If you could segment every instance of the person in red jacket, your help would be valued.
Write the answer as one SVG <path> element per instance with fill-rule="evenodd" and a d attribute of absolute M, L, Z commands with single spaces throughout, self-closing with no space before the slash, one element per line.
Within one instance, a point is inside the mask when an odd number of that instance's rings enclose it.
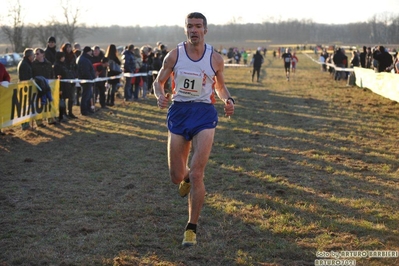
<path fill-rule="evenodd" d="M 1 62 L 0 65 L 0 84 L 6 86 L 7 86 L 11 79 L 10 80 L 10 76 L 5 67 Z M 1 127 L 0 130 L 0 134 L 3 135 L 5 135 Z"/>
<path fill-rule="evenodd" d="M 11 79 L 10 76 L 5 67 L 1 62 L 0 65 L 0 82 L 1 82 L 5 81 L 10 82 Z"/>
<path fill-rule="evenodd" d="M 291 65 L 292 73 L 295 73 L 297 62 L 299 62 L 299 61 L 298 57 L 297 57 L 295 52 L 292 53 Z"/>

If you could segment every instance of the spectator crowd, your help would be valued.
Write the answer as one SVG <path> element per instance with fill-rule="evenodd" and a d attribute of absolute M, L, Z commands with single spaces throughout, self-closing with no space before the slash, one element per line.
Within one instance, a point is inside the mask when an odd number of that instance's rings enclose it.
<path fill-rule="evenodd" d="M 64 42 L 57 50 L 56 38 L 52 36 L 48 38 L 47 48 L 26 48 L 23 53 L 23 58 L 17 66 L 18 81 L 36 80 L 40 78 L 51 79 L 60 79 L 60 101 L 58 117 L 53 117 L 46 119 L 39 119 L 21 124 L 23 130 L 66 122 L 71 119 L 77 119 L 78 115 L 74 113 L 73 106 L 80 106 L 80 115 L 87 116 L 91 115 L 100 109 L 112 108 L 115 104 L 115 98 L 119 97 L 126 102 L 136 102 L 147 99 L 148 95 L 152 93 L 152 85 L 168 51 L 166 46 L 162 42 L 158 42 L 153 46 L 147 45 L 138 48 L 133 44 L 129 44 L 124 47 L 118 47 L 114 44 L 109 44 L 104 51 L 99 45 L 81 47 L 79 43 Z M 347 56 L 344 48 L 340 47 L 334 48 L 332 53 L 328 53 L 327 48 L 319 47 L 318 60 L 321 66 L 321 71 L 329 72 L 334 80 L 349 80 L 351 72 L 340 69 L 356 67 L 372 69 L 376 72 L 387 72 L 399 74 L 399 55 L 395 50 L 390 52 L 383 45 L 372 47 L 363 46 L 361 52 L 355 49 L 351 50 L 351 58 Z M 259 47 L 252 56 L 252 60 L 248 62 L 249 53 L 243 48 L 222 49 L 218 52 L 227 57 L 226 63 L 232 63 L 253 66 L 252 75 L 252 81 L 260 82 L 260 69 L 267 51 L 265 47 Z M 6 69 L 0 63 L 0 81 L 4 85 L 11 81 Z M 296 55 L 288 51 L 291 71 L 295 74 L 295 66 L 298 61 Z M 273 58 L 282 58 L 288 48 L 280 47 L 273 51 Z M 290 70 L 284 67 L 288 79 Z M 94 82 L 78 82 L 82 80 L 94 80 Z M 170 89 L 171 85 L 169 81 L 166 89 Z"/>
<path fill-rule="evenodd" d="M 137 47 L 133 44 L 129 44 L 121 49 L 114 44 L 109 44 L 104 51 L 98 45 L 81 47 L 79 43 L 72 44 L 68 42 L 63 43 L 58 50 L 55 37 L 49 36 L 46 48 L 26 48 L 23 53 L 23 59 L 18 63 L 17 70 L 18 79 L 12 82 L 17 82 L 33 80 L 37 85 L 38 80 L 43 80 L 60 79 L 60 87 L 59 116 L 46 119 L 39 119 L 21 124 L 23 130 L 66 122 L 71 119 L 77 119 L 78 115 L 73 112 L 73 106 L 80 106 L 80 116 L 90 116 L 100 109 L 109 109 L 115 105 L 115 97 L 119 97 L 129 102 L 144 100 L 152 93 L 152 83 L 161 67 L 164 58 L 168 52 L 166 46 L 159 41 L 154 47 L 147 45 Z M 0 67 L 0 71 L 5 77 L 7 72 Z M 11 82 L 9 76 L 3 79 L 7 82 Z M 123 88 L 123 92 L 119 91 Z"/>
<path fill-rule="evenodd" d="M 347 56 L 344 48 L 338 47 L 334 49 L 333 53 L 328 53 L 326 48 L 322 49 L 319 55 L 319 61 L 321 65 L 321 70 L 329 72 L 335 80 L 347 80 L 350 75 L 349 71 L 343 71 L 338 68 L 347 68 L 360 67 L 374 70 L 377 73 L 386 72 L 399 74 L 399 57 L 396 50 L 390 51 L 382 45 L 370 47 L 363 46 L 361 51 L 355 49 L 351 51 L 351 58 Z"/>

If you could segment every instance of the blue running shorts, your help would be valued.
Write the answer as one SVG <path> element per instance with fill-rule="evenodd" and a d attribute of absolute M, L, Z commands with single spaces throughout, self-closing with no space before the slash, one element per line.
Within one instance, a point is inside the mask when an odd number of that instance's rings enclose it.
<path fill-rule="evenodd" d="M 167 117 L 167 126 L 170 132 L 179 135 L 183 136 L 187 140 L 192 140 L 192 138 L 202 130 L 207 129 L 216 128 L 218 121 L 218 115 L 215 106 L 211 104 L 199 102 L 173 102 L 173 104 L 169 107 Z"/>

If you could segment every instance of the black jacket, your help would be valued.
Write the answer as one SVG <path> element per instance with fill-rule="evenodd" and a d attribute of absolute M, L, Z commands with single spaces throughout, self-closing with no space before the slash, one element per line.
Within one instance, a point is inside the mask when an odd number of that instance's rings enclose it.
<path fill-rule="evenodd" d="M 345 58 L 344 54 L 340 51 L 338 51 L 334 54 L 333 59 L 333 61 L 335 65 L 343 65 L 345 64 L 344 60 Z"/>
<path fill-rule="evenodd" d="M 55 64 L 54 63 L 56 59 L 55 54 L 56 56 L 56 47 L 50 48 L 48 45 L 45 50 L 45 57 L 49 62 L 50 60 L 51 64 Z"/>
<path fill-rule="evenodd" d="M 90 59 L 91 57 L 87 53 L 83 53 L 77 58 L 78 78 L 81 79 L 85 79 L 92 80 L 96 78 L 95 71 Z"/>
<path fill-rule="evenodd" d="M 353 67 L 359 67 L 360 65 L 360 61 L 358 56 L 354 56 L 351 60 L 350 64 L 352 68 Z"/>
<path fill-rule="evenodd" d="M 136 69 L 136 60 L 134 55 L 131 51 L 127 50 L 125 50 L 122 55 L 122 68 L 125 73 L 134 73 Z"/>
<path fill-rule="evenodd" d="M 53 70 L 52 63 L 45 58 L 43 62 L 38 62 L 40 61 L 34 60 L 32 63 L 32 69 L 33 77 L 40 76 L 42 76 L 48 79 L 54 79 L 54 75 Z"/>
<path fill-rule="evenodd" d="M 373 58 L 378 61 L 378 72 L 383 72 L 387 71 L 387 67 L 388 69 L 393 63 L 393 59 L 391 55 L 387 52 L 380 52 L 379 50 L 375 50 L 373 54 Z"/>
<path fill-rule="evenodd" d="M 32 68 L 32 64 L 30 60 L 27 58 L 25 58 L 19 62 L 17 69 L 19 81 L 25 81 L 29 80 L 33 78 Z"/>
<path fill-rule="evenodd" d="M 76 77 L 75 76 L 74 72 L 68 69 L 66 64 L 64 63 L 66 62 L 56 61 L 53 66 L 54 72 L 55 77 L 58 78 L 59 75 L 61 79 L 73 79 Z M 73 85 L 72 83 L 64 82 L 60 82 L 60 89 L 62 93 L 63 94 L 67 92 Z"/>
<path fill-rule="evenodd" d="M 253 57 L 253 66 L 256 67 L 261 67 L 261 66 L 263 63 L 264 59 L 262 55 L 261 55 L 259 51 L 257 51 Z"/>

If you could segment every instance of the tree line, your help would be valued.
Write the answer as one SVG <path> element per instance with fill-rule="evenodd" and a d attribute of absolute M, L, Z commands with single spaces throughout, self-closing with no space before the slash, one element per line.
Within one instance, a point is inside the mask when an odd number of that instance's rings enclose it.
<path fill-rule="evenodd" d="M 244 42 L 248 40 L 266 40 L 270 43 L 281 44 L 333 44 L 337 43 L 352 44 L 383 44 L 387 46 L 399 44 L 399 15 L 388 22 L 379 21 L 375 18 L 371 19 L 367 22 L 359 23 L 330 25 L 315 23 L 311 21 L 301 21 L 295 20 L 275 22 L 267 22 L 255 24 L 244 24 L 208 25 L 207 41 L 211 43 L 230 42 Z M 183 34 L 183 28 L 176 26 L 148 27 L 122 27 L 115 25 L 109 27 L 97 28 L 97 34 L 91 37 L 96 41 L 101 43 L 104 39 L 121 41 L 123 43 L 146 41 L 150 43 L 155 43 L 160 40 L 163 41 L 176 43 L 182 40 Z"/>
<path fill-rule="evenodd" d="M 292 20 L 271 22 L 240 24 L 234 22 L 224 25 L 208 25 L 207 41 L 211 43 L 240 43 L 250 40 L 264 40 L 271 44 L 341 44 L 371 45 L 382 44 L 388 47 L 399 44 L 399 15 L 385 13 L 372 16 L 367 22 L 344 24 L 336 24 L 332 25 L 316 23 L 311 20 Z M 38 45 L 46 48 L 48 36 L 55 36 L 58 43 L 83 41 L 97 44 L 106 43 L 155 43 L 159 41 L 167 43 L 177 43 L 183 39 L 183 26 L 170 26 L 142 27 L 138 26 L 124 27 L 113 25 L 105 27 L 93 27 L 80 23 L 81 15 L 81 9 L 70 6 L 68 1 L 60 6 L 63 10 L 63 18 L 53 19 L 42 25 L 25 25 L 21 13 L 21 6 L 18 0 L 9 11 L 9 24 L 2 24 L 0 39 L 9 44 L 14 52 L 21 52 L 27 47 L 34 47 Z"/>

